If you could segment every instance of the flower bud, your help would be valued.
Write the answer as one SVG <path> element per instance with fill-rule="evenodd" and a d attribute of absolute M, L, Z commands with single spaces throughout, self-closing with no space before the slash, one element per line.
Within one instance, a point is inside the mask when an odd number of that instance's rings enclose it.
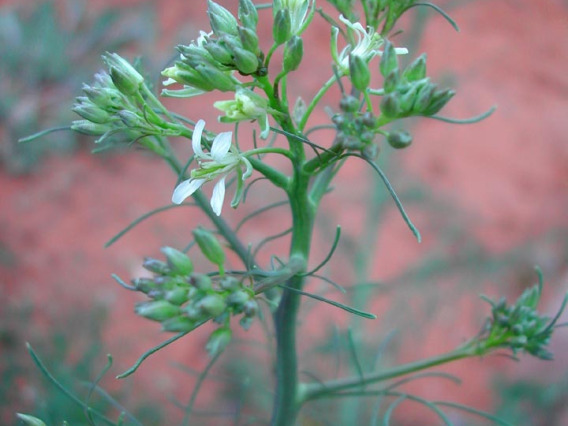
<path fill-rule="evenodd" d="M 142 266 L 147 270 L 156 274 L 162 275 L 166 275 L 171 272 L 167 264 L 161 260 L 145 257 Z"/>
<path fill-rule="evenodd" d="M 230 341 L 232 336 L 232 332 L 230 328 L 224 327 L 216 330 L 211 334 L 208 341 L 206 345 L 206 349 L 211 357 L 213 357 L 219 354 L 226 348 Z"/>
<path fill-rule="evenodd" d="M 106 111 L 99 107 L 93 104 L 89 101 L 83 102 L 78 98 L 79 103 L 75 104 L 72 110 L 83 118 L 91 122 L 99 124 L 104 124 L 110 121 L 111 117 Z"/>
<path fill-rule="evenodd" d="M 149 319 L 161 322 L 170 318 L 180 315 L 181 311 L 180 311 L 179 307 L 173 305 L 165 300 L 157 300 L 153 301 L 138 303 L 135 308 L 135 312 L 139 315 Z"/>
<path fill-rule="evenodd" d="M 254 319 L 254 317 L 247 316 L 243 316 L 239 321 L 240 326 L 245 330 L 248 330 L 252 324 Z"/>
<path fill-rule="evenodd" d="M 244 26 L 252 31 L 256 31 L 258 20 L 258 13 L 256 8 L 254 4 L 251 0 L 239 0 L 238 13 L 239 19 Z"/>
<path fill-rule="evenodd" d="M 222 277 L 219 282 L 220 287 L 224 290 L 232 291 L 238 288 L 239 287 L 239 283 L 238 279 L 232 276 L 227 275 L 223 277 Z"/>
<path fill-rule="evenodd" d="M 237 35 L 237 26 L 238 24 L 236 18 L 225 8 L 211 0 L 208 0 L 208 8 L 207 12 L 210 22 L 210 26 L 217 37 L 221 37 L 225 34 Z"/>
<path fill-rule="evenodd" d="M 204 48 L 206 49 L 213 59 L 221 64 L 225 65 L 229 65 L 233 63 L 233 59 L 231 53 L 224 44 L 216 40 L 212 40 L 204 44 Z"/>
<path fill-rule="evenodd" d="M 278 45 L 282 44 L 289 40 L 292 35 L 291 30 L 291 18 L 290 13 L 288 9 L 280 9 L 274 17 L 273 32 L 273 36 L 274 42 Z"/>
<path fill-rule="evenodd" d="M 47 425 L 43 421 L 36 417 L 30 415 L 19 413 L 15 414 L 21 422 L 22 421 L 25 426 L 45 426 Z"/>
<path fill-rule="evenodd" d="M 297 36 L 293 36 L 286 44 L 284 49 L 283 58 L 283 71 L 288 72 L 295 71 L 301 63 L 303 56 L 303 42 L 301 37 Z"/>
<path fill-rule="evenodd" d="M 380 71 L 383 77 L 387 77 L 392 71 L 398 70 L 398 62 L 397 55 L 395 49 L 393 45 L 390 41 L 386 40 L 383 52 L 382 53 L 382 57 L 379 66 Z"/>
<path fill-rule="evenodd" d="M 349 57 L 349 69 L 352 83 L 355 88 L 361 92 L 364 92 L 367 88 L 370 82 L 370 71 L 367 63 L 365 59 L 358 55 L 351 54 Z"/>
<path fill-rule="evenodd" d="M 243 75 L 249 75 L 255 73 L 259 66 L 259 60 L 257 56 L 253 53 L 240 47 L 236 47 L 232 49 L 234 63 L 238 71 Z M 234 91 L 235 85 L 231 80 L 232 84 L 232 89 L 229 90 Z"/>
<path fill-rule="evenodd" d="M 399 81 L 398 71 L 396 70 L 392 70 L 387 76 L 384 80 L 383 86 L 384 90 L 384 92 L 388 94 L 393 92 L 397 89 Z"/>
<path fill-rule="evenodd" d="M 412 142 L 412 137 L 409 132 L 405 131 L 393 131 L 388 134 L 387 139 L 388 143 L 395 149 L 402 149 L 408 147 Z"/>
<path fill-rule="evenodd" d="M 178 250 L 171 247 L 161 247 L 161 252 L 165 255 L 169 268 L 174 275 L 178 275 L 185 276 L 191 274 L 193 271 L 193 266 L 192 262 L 188 256 L 184 253 Z"/>
<path fill-rule="evenodd" d="M 187 317 L 183 316 L 176 316 L 178 317 L 171 318 L 163 322 L 162 323 L 162 330 L 172 332 L 189 332 L 193 330 L 196 325 L 194 321 Z"/>
<path fill-rule="evenodd" d="M 409 82 L 417 81 L 426 77 L 426 54 L 423 54 L 412 62 L 402 73 L 402 78 Z"/>
<path fill-rule="evenodd" d="M 423 111 L 423 115 L 428 116 L 433 115 L 439 112 L 449 101 L 455 94 L 455 90 L 445 89 L 447 90 L 439 91 L 435 92 L 431 99 L 430 105 Z"/>
<path fill-rule="evenodd" d="M 210 290 L 212 287 L 212 283 L 211 279 L 208 275 L 202 274 L 192 274 L 190 278 L 190 284 L 192 285 L 199 290 L 204 291 Z"/>
<path fill-rule="evenodd" d="M 208 316 L 215 317 L 223 313 L 226 308 L 226 304 L 224 298 L 218 294 L 213 293 L 206 296 L 200 300 L 196 303 L 196 307 L 201 310 L 204 314 Z"/>
<path fill-rule="evenodd" d="M 175 66 L 167 68 L 160 73 L 165 77 L 170 78 L 176 82 L 206 91 L 211 91 L 216 88 L 213 83 L 203 78 L 200 73 L 181 62 L 177 62 Z"/>
<path fill-rule="evenodd" d="M 178 286 L 164 293 L 164 299 L 173 304 L 174 305 L 179 306 L 183 304 L 189 300 L 188 292 L 188 288 L 180 287 L 182 286 Z"/>
<path fill-rule="evenodd" d="M 380 103 L 380 110 L 386 117 L 391 118 L 395 118 L 399 115 L 401 111 L 400 102 L 398 98 L 395 94 L 390 94 L 383 97 Z"/>
<path fill-rule="evenodd" d="M 223 249 L 220 243 L 212 232 L 202 227 L 198 227 L 192 231 L 195 239 L 200 249 L 205 257 L 211 262 L 216 265 L 220 267 L 224 264 L 225 260 L 225 254 Z"/>
<path fill-rule="evenodd" d="M 255 31 L 245 27 L 239 26 L 238 31 L 241 43 L 244 49 L 252 53 L 256 56 L 259 52 L 259 40 L 257 35 Z"/>
<path fill-rule="evenodd" d="M 434 93 L 436 88 L 436 84 L 426 84 L 417 93 L 415 102 L 413 107 L 414 113 L 419 114 L 426 110 L 430 104 Z"/>
<path fill-rule="evenodd" d="M 152 279 L 148 278 L 138 278 L 131 281 L 136 290 L 144 293 L 147 294 L 152 290 L 156 288 L 156 284 L 155 283 Z"/>
<path fill-rule="evenodd" d="M 110 130 L 109 127 L 103 124 L 94 123 L 90 121 L 86 120 L 74 120 L 71 125 L 71 130 L 87 135 L 92 136 L 103 136 L 106 132 Z"/>
<path fill-rule="evenodd" d="M 108 53 L 103 55 L 103 59 L 109 68 L 109 73 L 113 83 L 120 92 L 128 95 L 136 93 L 139 89 L 144 80 L 143 76 L 127 61 L 116 53 Z"/>
<path fill-rule="evenodd" d="M 245 315 L 249 317 L 254 317 L 257 313 L 259 308 L 258 304 L 255 299 L 250 299 L 244 304 L 243 309 Z"/>
<path fill-rule="evenodd" d="M 344 112 L 355 112 L 359 109 L 360 103 L 359 99 L 353 96 L 349 95 L 342 97 L 340 101 L 340 109 Z"/>
<path fill-rule="evenodd" d="M 229 305 L 240 310 L 242 309 L 246 302 L 250 300 L 250 295 L 246 292 L 242 290 L 237 290 L 229 295 L 226 300 Z"/>
<path fill-rule="evenodd" d="M 132 111 L 128 110 L 120 110 L 117 114 L 120 119 L 125 126 L 132 129 L 143 128 L 147 127 L 147 125 L 143 118 L 138 114 Z"/>
<path fill-rule="evenodd" d="M 201 64 L 194 68 L 199 74 L 204 82 L 213 88 L 224 92 L 229 91 L 234 91 L 236 86 L 235 83 L 228 74 L 210 65 L 206 64 Z"/>

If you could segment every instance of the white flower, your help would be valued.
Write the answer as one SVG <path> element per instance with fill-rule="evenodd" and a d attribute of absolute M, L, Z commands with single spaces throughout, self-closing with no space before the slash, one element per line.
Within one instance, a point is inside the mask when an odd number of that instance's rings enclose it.
<path fill-rule="evenodd" d="M 259 124 L 261 131 L 260 135 L 262 139 L 267 139 L 270 130 L 268 116 L 268 111 L 275 112 L 269 106 L 268 100 L 250 90 L 242 88 L 237 88 L 234 100 L 218 101 L 214 103 L 214 107 L 224 112 L 225 116 L 219 117 L 219 121 L 227 123 L 236 122 L 246 120 L 257 120 Z"/>
<path fill-rule="evenodd" d="M 191 170 L 191 178 L 179 184 L 175 189 L 172 196 L 172 203 L 180 204 L 207 182 L 219 178 L 218 182 L 214 186 L 210 204 L 214 212 L 219 216 L 221 212 L 225 194 L 225 180 L 227 175 L 234 170 L 237 174 L 237 191 L 231 205 L 236 208 L 240 200 L 242 193 L 243 183 L 252 173 L 252 166 L 247 158 L 238 152 L 232 144 L 232 132 L 219 133 L 214 139 L 209 153 L 205 153 L 202 149 L 201 142 L 202 133 L 206 122 L 200 119 L 195 126 L 192 138 L 192 146 L 199 168 Z"/>
<path fill-rule="evenodd" d="M 339 54 L 337 51 L 337 45 L 338 29 L 334 27 L 332 39 L 332 55 L 340 69 L 345 74 L 349 72 L 349 55 L 353 54 L 361 57 L 368 62 L 376 55 L 380 55 L 383 53 L 379 49 L 385 40 L 371 27 L 364 28 L 362 24 L 358 22 L 353 23 L 347 19 L 342 15 L 338 18 L 346 25 L 348 29 L 356 35 L 357 39 L 355 46 L 350 44 L 343 49 Z M 405 48 L 395 48 L 396 54 L 407 54 L 408 50 Z"/>

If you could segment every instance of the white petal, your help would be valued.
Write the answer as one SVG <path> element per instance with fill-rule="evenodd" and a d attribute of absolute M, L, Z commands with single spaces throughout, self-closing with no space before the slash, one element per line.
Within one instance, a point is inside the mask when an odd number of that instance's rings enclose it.
<path fill-rule="evenodd" d="M 400 48 L 395 48 L 395 52 L 397 55 L 401 55 L 408 54 L 408 49 L 403 47 L 398 47 Z"/>
<path fill-rule="evenodd" d="M 232 132 L 224 132 L 218 134 L 215 138 L 211 147 L 211 156 L 215 161 L 220 162 L 230 149 L 232 141 Z"/>
<path fill-rule="evenodd" d="M 206 179 L 190 179 L 180 183 L 175 189 L 172 196 L 172 203 L 177 204 L 181 204 L 186 198 L 190 196 L 203 185 L 206 181 Z"/>
<path fill-rule="evenodd" d="M 242 160 L 245 165 L 246 169 L 245 170 L 242 177 L 244 181 L 246 179 L 248 178 L 252 175 L 253 169 L 252 165 L 248 159 L 246 157 L 242 157 Z"/>
<path fill-rule="evenodd" d="M 192 137 L 192 146 L 193 150 L 198 157 L 203 157 L 204 155 L 201 145 L 201 139 L 203 130 L 205 126 L 205 120 L 199 120 L 195 125 Z"/>
<path fill-rule="evenodd" d="M 220 216 L 224 199 L 225 193 L 225 177 L 224 177 L 214 186 L 210 204 L 214 212 L 218 216 Z"/>

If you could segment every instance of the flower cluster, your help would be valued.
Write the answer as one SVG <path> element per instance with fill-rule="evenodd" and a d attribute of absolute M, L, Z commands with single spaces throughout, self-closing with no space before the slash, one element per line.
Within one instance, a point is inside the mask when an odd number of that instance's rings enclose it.
<path fill-rule="evenodd" d="M 163 247 L 162 251 L 166 258 L 166 262 L 151 258 L 146 258 L 143 267 L 154 274 L 149 278 L 139 278 L 132 280 L 134 288 L 148 296 L 151 300 L 138 303 L 135 310 L 138 315 L 161 323 L 163 330 L 173 332 L 188 332 L 207 321 L 212 320 L 222 326 L 212 333 L 206 348 L 213 355 L 221 351 L 231 339 L 230 320 L 232 316 L 241 315 L 240 323 L 243 328 L 248 329 L 258 311 L 258 305 L 253 291 L 236 278 L 226 275 L 214 282 L 209 275 L 194 273 L 192 261 L 186 254 L 170 247 Z"/>
<path fill-rule="evenodd" d="M 190 179 L 182 182 L 175 188 L 172 198 L 172 203 L 179 204 L 196 191 L 205 183 L 215 179 L 219 179 L 213 189 L 211 204 L 213 211 L 219 216 L 221 212 L 225 194 L 225 180 L 227 175 L 233 171 L 237 172 L 237 188 L 231 206 L 235 207 L 239 204 L 244 188 L 243 183 L 252 173 L 252 166 L 247 158 L 239 152 L 232 142 L 232 132 L 219 133 L 214 139 L 209 153 L 205 153 L 202 148 L 202 136 L 206 121 L 200 120 L 195 125 L 192 137 L 192 146 L 199 168 L 192 170 Z"/>
<path fill-rule="evenodd" d="M 488 325 L 481 337 L 479 345 L 482 350 L 487 351 L 494 348 L 510 348 L 515 355 L 518 351 L 523 351 L 544 360 L 551 360 L 554 356 L 545 348 L 549 343 L 556 323 L 567 303 L 566 296 L 561 307 L 554 319 L 541 315 L 536 309 L 541 297 L 542 289 L 542 279 L 539 275 L 540 283 L 524 291 L 514 304 L 508 305 L 504 297 L 497 302 L 484 298 L 492 307 L 492 318 L 488 321 Z"/>
<path fill-rule="evenodd" d="M 260 49 L 256 28 L 258 20 L 257 10 L 251 0 L 239 0 L 238 15 L 241 25 L 229 10 L 210 0 L 208 0 L 208 14 L 212 32 L 208 33 L 202 32 L 199 38 L 191 44 L 177 46 L 180 53 L 180 59 L 171 67 L 165 69 L 162 73 L 167 79 L 163 84 L 167 86 L 176 82 L 185 86 L 183 90 L 166 90 L 162 93 L 168 96 L 187 97 L 210 91 L 217 90 L 225 92 L 234 90 L 242 83 L 233 75 L 233 71 L 237 71 L 242 75 L 260 75 L 267 72 L 263 67 L 264 55 Z"/>
<path fill-rule="evenodd" d="M 173 131 L 162 118 L 154 111 L 155 105 L 150 104 L 158 101 L 148 99 L 149 90 L 145 84 L 143 77 L 134 67 L 116 53 L 106 53 L 103 58 L 108 67 L 109 72 L 102 71 L 95 75 L 95 81 L 90 85 L 83 85 L 84 96 L 78 97 L 72 110 L 83 118 L 73 121 L 71 126 L 72 130 L 85 134 L 98 137 L 95 142 L 102 145 L 108 144 L 131 143 L 135 141 L 158 154 L 163 155 L 163 149 L 157 140 L 146 137 L 156 135 L 173 136 L 178 135 L 179 131 Z"/>
<path fill-rule="evenodd" d="M 350 150 L 358 150 L 367 158 L 374 159 L 378 153 L 378 148 L 373 142 L 375 138 L 377 120 L 370 111 L 362 113 L 359 111 L 360 105 L 360 100 L 350 95 L 342 97 L 340 104 L 341 113 L 333 115 L 332 120 L 337 130 L 335 145 L 340 145 L 343 149 Z"/>

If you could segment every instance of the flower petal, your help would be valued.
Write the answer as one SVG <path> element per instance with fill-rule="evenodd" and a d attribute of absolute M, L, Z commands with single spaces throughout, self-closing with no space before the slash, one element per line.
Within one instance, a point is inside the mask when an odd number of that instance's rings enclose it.
<path fill-rule="evenodd" d="M 210 203 L 213 210 L 216 215 L 219 216 L 221 215 L 222 207 L 224 199 L 225 193 L 225 176 L 214 186 Z"/>
<path fill-rule="evenodd" d="M 195 125 L 192 137 L 192 146 L 193 150 L 198 157 L 203 157 L 204 155 L 201 145 L 201 139 L 203 130 L 205 126 L 205 120 L 199 120 Z"/>
<path fill-rule="evenodd" d="M 186 198 L 190 196 L 204 184 L 208 179 L 190 179 L 180 183 L 174 190 L 172 197 L 172 203 L 177 204 L 181 204 Z"/>
<path fill-rule="evenodd" d="M 218 162 L 222 161 L 225 156 L 229 150 L 231 146 L 232 140 L 232 132 L 224 132 L 218 134 L 215 138 L 211 147 L 211 156 L 214 160 Z"/>

